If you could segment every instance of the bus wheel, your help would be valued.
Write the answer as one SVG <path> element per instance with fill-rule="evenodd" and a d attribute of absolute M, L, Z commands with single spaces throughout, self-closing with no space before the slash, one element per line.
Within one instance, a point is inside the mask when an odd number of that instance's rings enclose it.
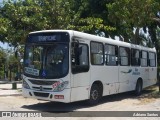
<path fill-rule="evenodd" d="M 102 96 L 101 92 L 97 84 L 93 84 L 93 86 L 91 88 L 90 95 L 90 99 L 88 101 L 89 105 L 96 105 L 99 101 Z"/>
<path fill-rule="evenodd" d="M 142 81 L 140 80 L 138 80 L 136 86 L 135 91 L 135 95 L 138 96 L 142 93 Z"/>

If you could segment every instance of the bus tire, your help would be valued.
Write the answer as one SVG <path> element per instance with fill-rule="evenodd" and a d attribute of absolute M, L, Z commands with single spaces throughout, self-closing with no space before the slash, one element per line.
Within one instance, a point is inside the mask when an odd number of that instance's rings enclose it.
<path fill-rule="evenodd" d="M 140 80 L 138 80 L 136 84 L 135 93 L 136 97 L 137 96 L 141 95 L 142 91 L 142 81 Z"/>
<path fill-rule="evenodd" d="M 93 84 L 90 91 L 90 97 L 88 101 L 89 105 L 94 105 L 98 104 L 98 103 L 102 96 L 101 91 L 98 85 L 97 84 Z"/>

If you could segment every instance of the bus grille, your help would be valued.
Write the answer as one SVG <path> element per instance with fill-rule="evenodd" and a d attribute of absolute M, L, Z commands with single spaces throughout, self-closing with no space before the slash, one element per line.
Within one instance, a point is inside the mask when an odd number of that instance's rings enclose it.
<path fill-rule="evenodd" d="M 49 93 L 44 93 L 34 92 L 34 95 L 40 97 L 48 97 L 49 95 Z"/>
<path fill-rule="evenodd" d="M 37 80 L 33 80 L 29 79 L 29 80 L 32 84 L 39 85 L 52 85 L 56 82 L 58 81 L 45 81 Z"/>
<path fill-rule="evenodd" d="M 43 87 L 42 90 L 48 90 L 48 91 L 53 89 L 51 88 L 49 88 Z M 34 86 L 31 88 L 38 90 L 40 90 L 40 87 L 36 87 Z"/>

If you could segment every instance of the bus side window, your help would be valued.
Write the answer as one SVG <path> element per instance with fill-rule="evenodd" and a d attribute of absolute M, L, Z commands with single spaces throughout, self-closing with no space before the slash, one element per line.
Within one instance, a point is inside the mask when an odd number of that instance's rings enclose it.
<path fill-rule="evenodd" d="M 94 65 L 103 65 L 104 61 L 104 56 L 103 43 L 97 42 L 91 42 L 91 64 Z"/>
<path fill-rule="evenodd" d="M 123 66 L 129 66 L 130 64 L 130 49 L 125 47 L 120 47 L 119 49 L 120 61 L 120 65 Z"/>
<path fill-rule="evenodd" d="M 148 65 L 148 60 L 147 62 L 148 58 L 148 52 L 146 51 L 141 51 L 141 66 L 143 67 L 147 67 Z"/>
<path fill-rule="evenodd" d="M 155 67 L 156 65 L 156 54 L 152 52 L 149 52 L 149 66 L 151 67 Z"/>
<path fill-rule="evenodd" d="M 87 53 L 88 50 L 87 45 L 80 44 L 79 47 L 79 65 L 83 66 L 84 65 L 89 65 L 88 56 L 88 51 Z"/>
<path fill-rule="evenodd" d="M 134 66 L 140 66 L 140 51 L 136 49 L 131 49 L 131 65 Z"/>
<path fill-rule="evenodd" d="M 118 47 L 114 45 L 111 45 L 105 44 L 105 61 L 106 65 L 110 66 L 114 66 L 118 65 L 118 51 L 117 53 Z"/>
<path fill-rule="evenodd" d="M 81 44 L 81 43 L 76 47 L 78 48 L 73 48 L 72 46 L 72 62 L 71 60 L 72 64 L 72 73 L 73 73 L 88 72 L 89 68 L 89 55 L 88 51 L 89 53 L 88 46 L 87 44 Z"/>

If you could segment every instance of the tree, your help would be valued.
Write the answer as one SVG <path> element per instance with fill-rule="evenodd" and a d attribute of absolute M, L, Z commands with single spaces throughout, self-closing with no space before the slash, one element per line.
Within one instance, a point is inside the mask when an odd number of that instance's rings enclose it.
<path fill-rule="evenodd" d="M 96 34 L 96 31 L 103 31 L 107 36 L 107 32 L 116 30 L 115 29 L 115 27 L 110 26 L 106 17 L 105 17 L 107 14 L 107 10 L 105 5 L 108 3 L 108 0 L 107 1 L 101 0 L 81 0 L 79 1 L 71 0 L 71 3 L 70 8 L 72 12 L 71 15 L 72 21 L 69 27 L 69 28 L 74 29 L 80 31 L 82 31 L 93 34 Z"/>
<path fill-rule="evenodd" d="M 66 27 L 68 23 L 69 17 L 67 14 L 67 10 L 66 10 L 69 5 L 69 3 L 63 0 L 54 0 L 56 1 L 50 0 L 28 0 L 22 1 L 24 0 L 20 0 L 15 2 L 9 1 L 5 2 L 3 6 L 0 9 L 0 22 L 2 23 L 0 27 L 0 35 L 1 40 L 7 42 L 16 47 L 19 44 L 23 44 L 29 32 L 38 30 L 51 29 L 57 29 L 66 28 Z"/>
<path fill-rule="evenodd" d="M 156 21 L 152 20 L 156 18 L 156 15 L 159 9 L 160 4 L 159 3 L 157 0 L 120 0 L 118 1 L 114 1 L 113 3 L 107 4 L 107 7 L 109 11 L 109 15 L 108 16 L 112 22 L 113 22 L 117 29 L 116 32 L 116 34 L 121 35 L 123 36 L 124 40 L 125 41 L 134 43 L 139 44 L 141 43 L 140 34 L 139 35 L 140 28 L 144 28 L 144 32 L 146 32 L 146 28 L 150 26 L 150 25 Z M 133 31 L 135 28 L 135 33 L 133 33 Z"/>
<path fill-rule="evenodd" d="M 6 61 L 6 57 L 5 59 L 6 54 L 2 48 L 0 46 L 0 80 L 4 75 L 4 67 L 6 66 L 4 66 Z"/>
<path fill-rule="evenodd" d="M 29 32 L 33 31 L 49 29 L 72 29 L 80 31 L 82 31 L 90 33 L 95 34 L 95 31 L 98 30 L 106 32 L 107 31 L 111 31 L 115 30 L 115 28 L 108 25 L 108 24 L 105 19 L 103 19 L 106 12 L 105 3 L 103 0 L 97 1 L 99 5 L 101 5 L 100 9 L 96 6 L 96 2 L 92 0 L 79 0 L 81 1 L 70 0 L 21 0 L 14 2 L 10 0 L 6 1 L 8 2 L 4 2 L 4 5 L 0 7 L 0 22 L 2 23 L 0 27 L 0 40 L 4 41 L 9 43 L 15 47 L 19 44 L 23 44 Z M 103 10 L 103 14 L 102 15 L 98 14 Z M 95 5 L 97 10 L 96 12 L 95 8 Z"/>

